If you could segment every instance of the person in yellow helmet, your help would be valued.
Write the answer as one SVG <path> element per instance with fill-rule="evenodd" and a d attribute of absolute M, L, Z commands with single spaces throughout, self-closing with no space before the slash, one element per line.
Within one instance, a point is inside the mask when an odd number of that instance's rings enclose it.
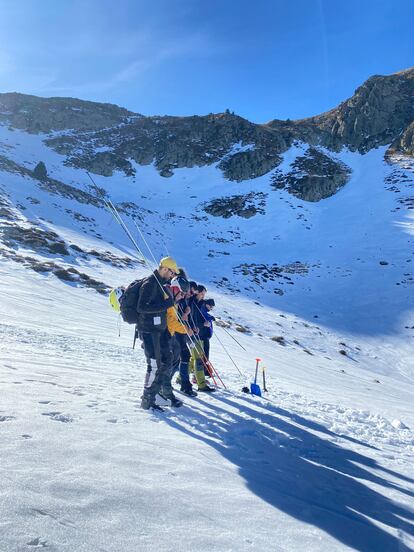
<path fill-rule="evenodd" d="M 141 333 L 147 362 L 147 370 L 144 383 L 144 390 L 141 399 L 141 407 L 145 409 L 164 410 L 155 403 L 156 396 L 162 388 L 164 397 L 171 401 L 172 406 L 181 406 L 182 402 L 174 396 L 171 385 L 171 369 L 172 357 L 169 345 L 170 336 L 167 326 L 167 310 L 175 304 L 167 285 L 178 272 L 177 262 L 171 257 L 163 257 L 160 262 L 158 268 L 141 284 L 137 306 L 138 316 L 137 330 Z"/>

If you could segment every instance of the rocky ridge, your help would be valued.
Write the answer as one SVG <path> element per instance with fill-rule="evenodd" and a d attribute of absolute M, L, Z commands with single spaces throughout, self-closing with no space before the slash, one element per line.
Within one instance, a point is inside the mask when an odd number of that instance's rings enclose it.
<path fill-rule="evenodd" d="M 74 98 L 55 97 L 51 98 L 43 98 L 14 92 L 0 94 L 0 122 L 6 123 L 14 128 L 23 130 L 30 133 L 49 133 L 59 131 L 79 131 L 98 130 L 122 124 L 127 124 L 130 120 L 141 116 L 125 109 L 109 103 L 100 103 L 81 100 Z"/>
<path fill-rule="evenodd" d="M 128 176 L 135 176 L 135 164 L 142 165 L 154 164 L 163 177 L 170 177 L 175 169 L 217 164 L 227 180 L 238 182 L 271 173 L 280 163 L 282 154 L 296 141 L 324 147 L 337 152 L 343 147 L 363 153 L 381 145 L 392 144 L 392 150 L 407 155 L 413 155 L 414 93 L 414 68 L 392 75 L 371 77 L 356 90 L 353 96 L 328 112 L 307 119 L 292 121 L 273 120 L 266 124 L 255 124 L 230 112 L 188 117 L 157 116 L 145 117 L 114 105 L 90 102 L 69 98 L 39 98 L 16 93 L 0 94 L 0 121 L 31 133 L 46 133 L 45 143 L 54 150 L 66 156 L 66 165 L 86 169 L 99 175 L 110 176 L 115 171 L 122 171 Z M 337 167 L 332 166 L 335 175 L 329 185 L 327 179 L 319 194 L 320 180 L 309 180 L 305 187 L 314 189 L 301 195 L 297 188 L 295 193 L 305 200 L 317 201 L 336 191 L 343 183 L 344 171 L 338 178 Z"/>
<path fill-rule="evenodd" d="M 396 140 L 414 120 L 414 68 L 387 76 L 372 76 L 357 89 L 352 97 L 344 101 L 337 107 L 325 113 L 306 119 L 294 121 L 288 126 L 290 132 L 298 138 L 308 143 L 322 145 L 334 151 L 338 151 L 344 146 L 353 151 L 364 153 L 375 147 L 389 144 Z M 276 120 L 269 123 L 272 128 L 282 130 L 281 122 Z"/>

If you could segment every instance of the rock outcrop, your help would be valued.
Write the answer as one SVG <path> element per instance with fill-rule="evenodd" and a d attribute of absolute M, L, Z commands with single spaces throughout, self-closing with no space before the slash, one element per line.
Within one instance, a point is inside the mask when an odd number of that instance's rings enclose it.
<path fill-rule="evenodd" d="M 68 156 L 67 163 L 106 176 L 111 175 L 114 170 L 122 170 L 129 176 L 133 171 L 129 159 L 141 165 L 154 163 L 162 176 L 168 177 L 173 174 L 174 169 L 187 167 L 202 166 L 219 163 L 227 179 L 239 181 L 257 177 L 267 173 L 280 163 L 280 154 L 290 146 L 291 141 L 279 133 L 275 132 L 263 125 L 256 125 L 236 115 L 224 113 L 204 116 L 182 117 L 140 117 L 128 124 L 87 134 L 81 133 L 53 137 L 46 140 L 46 144 L 60 153 Z"/>
<path fill-rule="evenodd" d="M 389 156 L 393 154 L 401 154 L 405 155 L 414 156 L 414 120 L 404 131 L 393 143 L 387 151 L 387 155 Z"/>
<path fill-rule="evenodd" d="M 265 206 L 266 194 L 259 192 L 251 192 L 244 195 L 236 195 L 218 198 L 203 204 L 202 207 L 204 211 L 213 216 L 225 218 L 229 218 L 233 216 L 239 216 L 243 218 L 250 218 L 259 213 L 265 214 Z"/>
<path fill-rule="evenodd" d="M 326 113 L 307 119 L 296 121 L 294 127 L 299 132 L 303 129 L 302 138 L 310 143 L 319 143 L 337 152 L 344 146 L 354 151 L 366 152 L 373 148 L 393 142 L 414 119 L 414 68 L 388 76 L 374 76 L 370 78 L 357 89 L 351 98 L 343 102 L 336 108 Z"/>
<path fill-rule="evenodd" d="M 43 98 L 13 92 L 11 93 L 0 94 L 0 122 L 7 122 L 10 126 L 32 133 L 46 133 L 71 129 L 75 130 L 96 130 L 127 123 L 131 117 L 135 118 L 140 116 L 113 104 L 85 101 L 73 98 L 56 97 L 52 98 Z"/>
<path fill-rule="evenodd" d="M 331 196 L 335 194 L 348 180 L 351 172 L 349 168 L 343 163 L 330 157 L 314 147 L 310 147 L 306 153 L 302 156 L 297 157 L 288 173 L 284 174 L 277 172 L 272 176 L 272 184 L 275 189 L 285 189 L 293 195 L 305 201 L 316 202 Z"/>

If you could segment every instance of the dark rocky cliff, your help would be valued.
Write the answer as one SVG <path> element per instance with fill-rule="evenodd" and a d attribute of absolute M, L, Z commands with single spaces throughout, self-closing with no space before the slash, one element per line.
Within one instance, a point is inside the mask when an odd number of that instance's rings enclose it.
<path fill-rule="evenodd" d="M 414 92 L 414 68 L 388 76 L 373 76 L 360 86 L 351 98 L 343 102 L 336 108 L 315 117 L 294 121 L 273 120 L 267 124 L 255 124 L 229 112 L 204 116 L 178 117 L 167 116 L 145 117 L 114 105 L 90 102 L 69 98 L 41 98 L 14 93 L 0 94 L 0 122 L 31 133 L 45 133 L 45 144 L 67 157 L 64 163 L 108 177 L 117 169 L 129 176 L 135 175 L 134 162 L 140 165 L 154 164 L 162 176 L 169 177 L 178 168 L 217 164 L 229 181 L 243 181 L 271 173 L 275 187 L 284 187 L 304 200 L 317 201 L 332 194 L 346 182 L 348 171 L 331 157 L 326 158 L 316 146 L 323 146 L 336 153 L 343 147 L 363 153 L 381 145 L 392 144 L 390 152 L 413 156 Z M 280 180 L 274 173 L 281 161 L 281 155 L 295 142 L 304 142 L 316 147 L 302 161 L 301 171 L 314 171 L 298 181 L 294 173 L 298 173 L 298 167 L 293 167 L 290 176 Z"/>

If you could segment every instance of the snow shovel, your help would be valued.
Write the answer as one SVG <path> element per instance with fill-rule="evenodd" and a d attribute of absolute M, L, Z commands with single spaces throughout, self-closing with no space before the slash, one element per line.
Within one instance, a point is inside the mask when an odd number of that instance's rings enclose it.
<path fill-rule="evenodd" d="M 257 383 L 258 369 L 261 359 L 257 358 L 256 359 L 256 365 L 254 383 L 251 383 L 250 387 L 250 391 L 252 395 L 261 396 L 261 391 L 260 387 Z"/>

